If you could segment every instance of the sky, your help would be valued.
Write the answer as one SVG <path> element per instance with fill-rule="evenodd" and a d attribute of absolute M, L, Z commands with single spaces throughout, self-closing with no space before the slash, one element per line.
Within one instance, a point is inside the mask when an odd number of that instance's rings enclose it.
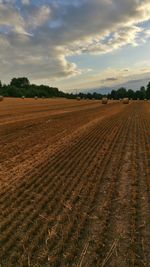
<path fill-rule="evenodd" d="M 28 77 L 31 83 L 44 84 L 55 86 L 64 91 L 72 92 L 76 89 L 81 91 L 98 88 L 115 88 L 124 85 L 128 88 L 139 89 L 138 86 L 145 85 L 150 78 L 150 0 L 0 0 L 0 80 L 4 83 L 8 84 L 13 77 Z"/>

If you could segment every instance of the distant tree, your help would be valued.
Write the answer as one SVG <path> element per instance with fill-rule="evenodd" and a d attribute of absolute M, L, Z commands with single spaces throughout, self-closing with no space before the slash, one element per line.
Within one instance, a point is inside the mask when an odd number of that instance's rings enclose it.
<path fill-rule="evenodd" d="M 117 91 L 116 90 L 112 90 L 110 96 L 110 98 L 117 99 L 118 98 L 117 95 Z"/>
<path fill-rule="evenodd" d="M 7 95 L 11 97 L 21 97 L 22 95 L 21 90 L 18 88 L 17 87 L 8 85 L 8 86 L 3 87 L 4 91 L 4 95 L 6 95 L 7 97 Z"/>
<path fill-rule="evenodd" d="M 147 86 L 146 94 L 146 98 L 149 99 L 150 99 L 150 81 Z"/>
<path fill-rule="evenodd" d="M 92 99 L 93 97 L 93 95 L 91 93 L 87 93 L 87 97 L 88 99 Z"/>
<path fill-rule="evenodd" d="M 138 98 L 141 100 L 143 100 L 144 99 L 143 94 L 143 92 L 141 90 L 137 90 L 135 93 L 135 99 L 139 99 Z"/>
<path fill-rule="evenodd" d="M 127 97 L 131 99 L 131 98 L 134 99 L 135 97 L 135 92 L 131 89 L 130 88 L 127 92 Z"/>
<path fill-rule="evenodd" d="M 2 86 L 1 80 L 0 79 L 0 89 Z"/>
<path fill-rule="evenodd" d="M 29 85 L 30 83 L 28 79 L 29 78 L 23 77 L 19 77 L 21 78 L 13 78 L 10 83 L 11 86 L 14 86 L 18 88 L 24 87 Z"/>
<path fill-rule="evenodd" d="M 140 89 L 141 92 L 145 92 L 146 90 L 144 86 L 141 86 Z"/>
<path fill-rule="evenodd" d="M 146 97 L 146 90 L 144 86 L 142 86 L 141 85 L 140 90 L 142 94 L 142 99 L 145 99 Z"/>
<path fill-rule="evenodd" d="M 127 93 L 126 88 L 122 87 L 118 89 L 117 92 L 117 98 L 123 98 L 127 97 Z"/>
<path fill-rule="evenodd" d="M 93 94 L 93 98 L 97 100 L 101 99 L 102 97 L 102 95 L 98 93 L 94 92 Z M 85 96 L 84 96 L 85 98 L 87 97 Z"/>

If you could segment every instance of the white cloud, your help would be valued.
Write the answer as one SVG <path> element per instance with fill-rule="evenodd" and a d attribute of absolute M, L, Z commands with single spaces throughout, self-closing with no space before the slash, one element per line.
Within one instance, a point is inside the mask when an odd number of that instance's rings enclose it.
<path fill-rule="evenodd" d="M 30 0 L 23 0 L 21 1 L 23 5 L 29 5 L 30 4 Z"/>
<path fill-rule="evenodd" d="M 110 53 L 121 48 L 126 45 L 130 45 L 137 46 L 140 42 L 140 35 L 143 34 L 143 40 L 149 37 L 149 30 L 145 31 L 145 29 L 140 27 L 139 23 L 146 21 L 150 18 L 150 4 L 149 0 L 128 0 L 124 1 L 118 0 L 86 0 L 64 1 L 56 0 L 46 4 L 34 5 L 28 0 L 22 0 L 22 6 L 17 6 L 17 2 L 9 0 L 0 1 L 0 48 L 2 52 L 0 58 L 1 62 L 0 68 L 3 79 L 8 80 L 13 76 L 26 75 L 33 79 L 45 79 L 50 80 L 82 73 L 73 62 L 69 62 L 67 58 L 71 55 L 86 53 L 102 54 L 106 53 Z"/>
<path fill-rule="evenodd" d="M 31 29 L 35 29 L 40 26 L 51 20 L 51 11 L 50 7 L 46 5 L 43 5 L 39 7 L 32 6 L 31 8 L 30 6 L 25 9 L 26 26 L 29 30 L 30 31 Z"/>
<path fill-rule="evenodd" d="M 141 28 L 134 26 L 130 26 L 119 29 L 117 32 L 113 32 L 109 35 L 105 37 L 108 37 L 101 40 L 100 37 L 101 39 L 100 35 L 99 38 L 91 39 L 91 41 L 85 41 L 79 42 L 72 46 L 70 46 L 70 53 L 76 53 L 80 54 L 81 53 L 85 53 L 102 54 L 111 52 L 120 48 L 128 44 L 135 46 L 136 46 L 138 42 L 138 34 L 143 31 L 142 30 Z"/>
<path fill-rule="evenodd" d="M 9 31 L 10 33 L 14 31 L 15 31 L 22 34 L 28 34 L 25 29 L 25 23 L 24 19 L 19 12 L 13 5 L 8 5 L 13 2 L 11 1 L 6 1 L 10 3 L 8 4 L 0 4 L 0 26 L 5 26 L 9 27 Z"/>
<path fill-rule="evenodd" d="M 145 33 L 145 38 L 150 38 L 150 29 L 148 30 L 147 30 L 143 33 Z"/>

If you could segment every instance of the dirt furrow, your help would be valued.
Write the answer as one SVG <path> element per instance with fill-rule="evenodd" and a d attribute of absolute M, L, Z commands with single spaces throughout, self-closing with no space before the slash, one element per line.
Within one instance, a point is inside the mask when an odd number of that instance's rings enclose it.
<path fill-rule="evenodd" d="M 13 222 L 15 226 L 15 222 L 13 220 Z M 19 197 L 18 195 L 17 198 Z M 46 193 L 45 191 L 44 193 Z M 11 219 L 13 219 L 12 217 Z M 88 142 L 87 141 L 87 143 L 88 143 Z M 67 165 L 67 167 L 68 167 L 68 166 Z M 19 200 L 20 202 L 20 199 Z M 27 203 L 26 202 L 26 204 L 27 204 Z M 14 229 L 13 228 L 13 230 L 14 230 Z M 9 233 L 9 232 L 8 231 L 8 233 Z M 7 239 L 6 238 L 6 240 L 7 240 Z"/>
<path fill-rule="evenodd" d="M 17 194 L 17 199 L 19 196 L 20 195 L 22 196 L 23 191 L 22 193 L 21 191 L 21 194 L 19 192 L 19 194 L 18 196 Z M 26 197 L 24 194 L 23 199 L 26 199 L 27 196 Z M 13 221 L 14 226 L 15 224 L 14 219 Z M 19 200 L 20 202 L 21 204 L 21 199 Z M 65 167 L 68 169 L 68 166 Z M 12 217 L 11 220 L 13 219 Z M 94 147 L 93 149 L 95 149 Z M 44 193 L 46 193 L 45 191 Z M 100 142 L 100 139 L 99 140 Z M 85 150 L 85 152 L 86 152 L 86 151 Z M 70 161 L 69 160 L 69 162 L 70 162 Z M 58 170 L 57 169 L 57 171 L 58 171 Z M 46 184 L 45 183 L 45 185 L 46 185 Z M 22 186 L 21 187 L 22 189 Z M 17 204 L 17 203 L 16 202 L 16 204 Z M 26 202 L 26 204 L 27 204 L 27 203 Z M 15 206 L 15 205 L 14 204 L 14 206 Z M 33 208 L 34 208 L 34 207 L 33 206 Z M 19 214 L 18 213 L 18 215 L 19 215 Z M 17 216 L 17 218 L 18 218 L 18 217 Z M 7 225 L 7 224 L 6 223 L 6 225 Z M 7 230 L 8 232 L 8 229 Z"/>
<path fill-rule="evenodd" d="M 85 256 L 85 266 L 108 266 L 109 255 L 112 248 L 112 253 L 114 253 L 118 240 L 122 238 L 123 228 L 124 225 L 119 225 L 118 223 L 119 228 L 117 227 L 117 231 L 114 236 L 112 230 L 112 224 L 114 227 L 115 215 L 118 221 L 119 219 L 121 224 L 121 218 L 117 217 L 117 209 L 116 202 L 120 197 L 124 198 L 119 191 L 121 186 L 120 179 L 120 175 L 122 166 L 125 159 L 127 157 L 125 148 L 127 142 L 129 129 L 132 123 L 131 117 L 133 113 L 130 113 L 130 117 L 128 113 L 127 116 L 128 119 L 123 121 L 123 128 L 120 136 L 117 141 L 119 141 L 115 145 L 112 157 L 110 164 L 105 171 L 106 179 L 102 185 L 101 198 L 97 197 L 97 208 L 93 216 L 95 219 L 95 223 L 91 224 L 91 230 L 92 228 L 91 237 L 91 245 L 89 245 L 89 251 L 87 254 L 87 260 Z M 123 171 L 126 171 L 127 166 L 125 166 Z M 124 191 L 126 189 L 123 187 Z M 121 207 L 123 207 L 123 202 Z M 90 256 L 93 255 L 93 257 Z"/>
<path fill-rule="evenodd" d="M 150 234 L 149 218 L 150 188 L 149 178 L 150 170 L 150 141 L 149 137 L 150 121 L 148 110 L 148 103 L 133 103 L 104 119 L 93 117 L 93 123 L 72 137 L 57 150 L 53 153 L 47 152 L 41 161 L 33 168 L 18 180 L 12 179 L 12 184 L 5 186 L 1 189 L 0 201 L 1 209 L 1 244 L 0 261 L 1 267 L 71 267 L 99 267 L 139 267 L 150 266 L 149 248 Z"/>

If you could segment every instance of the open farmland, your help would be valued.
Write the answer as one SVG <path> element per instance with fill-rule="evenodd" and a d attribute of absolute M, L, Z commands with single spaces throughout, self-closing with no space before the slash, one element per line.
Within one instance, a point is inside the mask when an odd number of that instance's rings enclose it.
<path fill-rule="evenodd" d="M 150 101 L 134 101 L 126 106 L 116 101 L 103 105 L 98 101 L 49 99 L 5 99 L 0 105 L 0 198 L 1 222 L 0 237 L 1 242 L 0 261 L 1 267 L 56 267 L 92 267 L 97 266 L 106 267 L 150 267 L 150 209 Z"/>

